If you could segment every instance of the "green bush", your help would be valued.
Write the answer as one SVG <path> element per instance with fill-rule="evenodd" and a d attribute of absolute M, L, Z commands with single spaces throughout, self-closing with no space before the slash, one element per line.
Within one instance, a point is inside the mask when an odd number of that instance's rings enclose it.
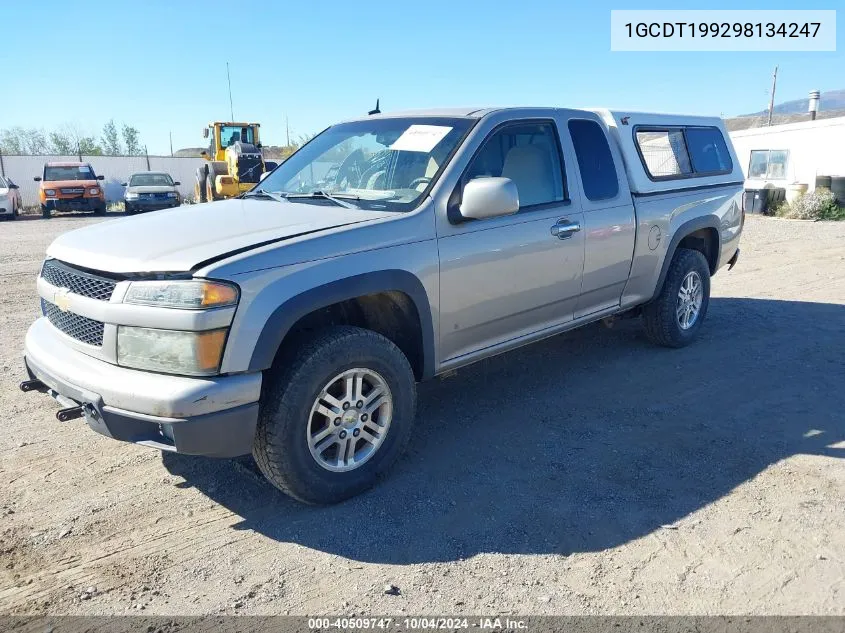
<path fill-rule="evenodd" d="M 840 208 L 832 192 L 827 189 L 817 189 L 812 192 L 803 194 L 791 203 L 784 203 L 775 210 L 775 216 L 791 219 L 816 220 L 845 220 L 845 208 Z"/>

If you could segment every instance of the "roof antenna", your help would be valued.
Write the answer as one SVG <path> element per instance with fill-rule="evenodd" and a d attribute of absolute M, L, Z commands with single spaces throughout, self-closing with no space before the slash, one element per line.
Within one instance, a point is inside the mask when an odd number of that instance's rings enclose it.
<path fill-rule="evenodd" d="M 381 114 L 381 110 L 379 108 L 379 99 L 377 98 L 376 106 L 374 110 L 369 111 L 368 114 L 369 115 Z"/>

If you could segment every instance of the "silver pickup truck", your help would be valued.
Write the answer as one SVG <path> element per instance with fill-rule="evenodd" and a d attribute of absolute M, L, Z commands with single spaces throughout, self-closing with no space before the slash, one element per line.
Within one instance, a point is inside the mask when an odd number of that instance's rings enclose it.
<path fill-rule="evenodd" d="M 693 341 L 707 313 L 711 275 L 737 261 L 744 214 L 741 204 L 743 175 L 721 120 L 713 118 L 550 108 L 504 108 L 425 111 L 374 115 L 328 127 L 240 198 L 100 223 L 64 234 L 50 245 L 37 282 L 43 314 L 25 335 L 25 362 L 29 377 L 20 388 L 48 393 L 60 402 L 59 420 L 81 418 L 102 435 L 167 451 L 223 457 L 251 454 L 273 485 L 305 503 L 333 503 L 366 490 L 392 465 L 410 438 L 415 416 L 416 382 L 600 319 L 623 314 L 641 317 L 647 336 L 657 344 L 678 348 Z"/>

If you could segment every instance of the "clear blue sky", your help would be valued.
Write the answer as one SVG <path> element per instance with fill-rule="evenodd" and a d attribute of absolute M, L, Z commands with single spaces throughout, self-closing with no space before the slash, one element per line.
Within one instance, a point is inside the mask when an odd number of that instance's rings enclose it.
<path fill-rule="evenodd" d="M 777 0 L 714 3 L 649 0 L 641 3 L 589 1 L 533 0 L 471 2 L 432 0 L 420 4 L 398 0 L 266 0 L 260 3 L 205 0 L 84 1 L 42 0 L 4 3 L 0 59 L 7 78 L 0 103 L 0 128 L 16 125 L 53 129 L 71 122 L 98 136 L 108 118 L 136 125 L 151 153 L 169 152 L 168 131 L 172 131 L 174 148 L 203 145 L 201 130 L 208 121 L 229 118 L 225 62 L 230 62 L 235 118 L 261 121 L 265 144 L 284 143 L 286 115 L 293 135 L 317 132 L 336 120 L 366 113 L 380 97 L 383 110 L 436 106 L 515 105 L 599 106 L 732 116 L 764 109 L 774 65 L 780 65 L 777 101 L 806 97 L 807 91 L 845 88 L 844 6 L 840 5 L 837 53 L 610 53 L 610 8 L 704 8 L 831 9 L 839 2 L 788 2 Z"/>

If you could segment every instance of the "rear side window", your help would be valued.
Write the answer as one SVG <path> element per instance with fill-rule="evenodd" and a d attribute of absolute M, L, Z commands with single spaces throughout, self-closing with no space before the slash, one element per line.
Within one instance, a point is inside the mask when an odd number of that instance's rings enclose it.
<path fill-rule="evenodd" d="M 636 144 L 646 171 L 652 180 L 667 180 L 709 175 L 730 173 L 733 169 L 731 158 L 721 130 L 716 127 L 684 126 L 663 129 L 655 128 L 635 129 Z"/>
<path fill-rule="evenodd" d="M 697 173 L 729 173 L 732 169 L 732 162 L 723 137 L 719 129 L 713 127 L 685 128 L 687 144 L 693 170 Z"/>
<path fill-rule="evenodd" d="M 682 129 L 678 128 L 671 130 L 660 130 L 636 131 L 637 144 L 644 164 L 651 178 L 662 178 L 685 177 L 692 174 L 689 156 L 684 141 Z"/>
<path fill-rule="evenodd" d="M 601 127 L 594 121 L 576 119 L 569 121 L 568 126 L 573 143 L 586 197 L 592 201 L 604 200 L 614 198 L 618 193 L 618 179 L 614 161 L 605 135 Z"/>

